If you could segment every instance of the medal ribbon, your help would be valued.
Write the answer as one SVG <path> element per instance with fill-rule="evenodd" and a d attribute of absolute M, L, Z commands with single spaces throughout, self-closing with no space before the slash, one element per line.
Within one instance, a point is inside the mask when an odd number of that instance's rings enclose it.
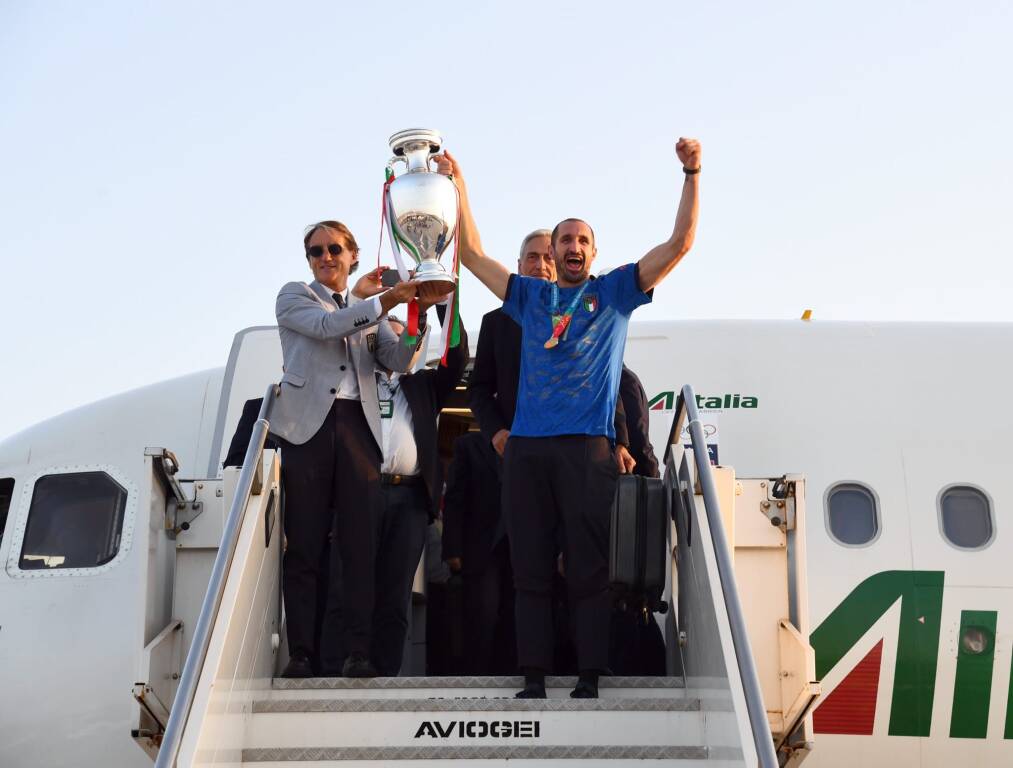
<path fill-rule="evenodd" d="M 459 346 L 460 340 L 459 298 L 460 288 L 459 236 L 461 216 L 460 193 L 455 184 L 457 195 L 457 220 L 454 233 L 454 258 L 451 272 L 455 277 L 455 286 L 452 297 L 447 308 L 447 313 L 442 331 L 443 335 L 443 354 L 440 364 L 447 368 L 447 358 L 450 348 Z"/>
<path fill-rule="evenodd" d="M 558 345 L 560 338 L 569 326 L 573 314 L 591 280 L 587 280 L 581 287 L 570 303 L 563 315 L 559 315 L 559 291 L 557 283 L 552 283 L 551 287 L 552 295 L 551 321 L 553 325 L 552 334 L 543 346 L 547 349 L 551 349 Z"/>

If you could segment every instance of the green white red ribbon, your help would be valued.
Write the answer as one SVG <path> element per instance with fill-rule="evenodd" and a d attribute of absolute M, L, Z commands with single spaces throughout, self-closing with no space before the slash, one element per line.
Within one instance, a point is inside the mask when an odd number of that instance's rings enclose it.
<path fill-rule="evenodd" d="M 378 245 L 378 271 L 380 266 L 380 251 L 382 247 L 383 231 L 386 230 L 401 281 L 406 281 L 410 279 L 410 274 L 403 261 L 398 245 L 399 241 L 414 252 L 414 249 L 398 231 L 389 213 L 390 209 L 389 189 L 396 177 L 391 168 L 387 167 L 385 173 L 385 181 L 382 192 L 381 229 L 380 243 Z M 408 304 L 407 310 L 406 329 L 402 336 L 404 343 L 410 346 L 418 343 L 419 308 L 417 299 L 412 299 Z"/>
<path fill-rule="evenodd" d="M 454 291 L 447 310 L 449 317 L 445 316 L 442 332 L 441 345 L 444 351 L 440 362 L 445 368 L 450 347 L 459 347 L 461 332 L 460 333 L 459 302 L 460 286 L 459 235 L 461 215 L 460 193 L 455 184 L 455 190 L 457 194 L 457 219 L 454 234 L 454 258 L 451 272 L 454 277 Z"/>

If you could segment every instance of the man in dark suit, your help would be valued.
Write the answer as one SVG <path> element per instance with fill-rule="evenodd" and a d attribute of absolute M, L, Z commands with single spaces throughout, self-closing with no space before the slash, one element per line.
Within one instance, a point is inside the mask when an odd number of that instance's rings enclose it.
<path fill-rule="evenodd" d="M 634 464 L 632 472 L 637 475 L 656 478 L 660 477 L 658 460 L 654 452 L 649 433 L 649 411 L 647 395 L 642 384 L 637 375 L 624 364 L 621 373 L 619 389 L 619 400 L 623 407 L 625 423 L 621 431 L 617 422 L 617 442 L 622 440 L 621 435 L 625 435 L 625 441 Z"/>
<path fill-rule="evenodd" d="M 253 429 L 263 402 L 263 397 L 246 400 L 226 455 L 222 463 L 224 468 L 231 467 L 241 467 L 251 438 Z M 277 450 L 278 446 L 277 441 L 269 435 L 265 441 L 264 450 Z"/>
<path fill-rule="evenodd" d="M 437 417 L 460 380 L 468 359 L 468 337 L 462 326 L 459 346 L 449 349 L 446 366 L 398 374 L 378 364 L 374 382 L 381 433 L 376 471 L 370 473 L 370 525 L 350 537 L 346 531 L 340 557 L 331 557 L 332 583 L 340 582 L 343 587 L 330 593 L 321 642 L 323 674 L 341 674 L 347 677 L 396 676 L 401 668 L 412 582 L 424 546 L 427 526 L 439 506 L 443 488 L 437 441 Z M 390 328 L 399 336 L 405 326 L 391 317 Z"/>
<path fill-rule="evenodd" d="M 471 432 L 455 440 L 453 459 L 449 467 L 443 506 L 442 556 L 452 570 L 462 574 L 466 645 L 469 654 L 466 673 L 476 675 L 513 674 L 516 668 L 515 653 L 513 583 L 505 525 L 501 515 L 500 492 L 500 460 L 491 443 L 479 432 Z"/>
<path fill-rule="evenodd" d="M 471 408 L 478 422 L 482 434 L 502 457 L 515 412 L 520 365 L 521 331 L 519 326 L 503 312 L 500 307 L 484 315 L 481 325 L 475 361 L 468 391 Z M 555 265 L 549 254 L 550 229 L 538 229 L 528 234 L 522 242 L 518 264 L 518 274 L 555 281 Z"/>

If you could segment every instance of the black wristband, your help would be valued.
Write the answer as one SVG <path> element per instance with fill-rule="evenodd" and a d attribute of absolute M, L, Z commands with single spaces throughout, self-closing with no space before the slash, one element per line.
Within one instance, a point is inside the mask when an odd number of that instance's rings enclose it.
<path fill-rule="evenodd" d="M 694 169 L 690 169 L 685 167 L 683 169 L 684 174 L 689 175 L 694 175 L 700 173 L 702 167 L 698 167 Z"/>

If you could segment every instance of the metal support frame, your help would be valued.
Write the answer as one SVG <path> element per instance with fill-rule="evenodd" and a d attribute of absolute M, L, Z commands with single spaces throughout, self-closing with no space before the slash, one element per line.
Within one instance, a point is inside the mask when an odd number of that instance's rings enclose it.
<path fill-rule="evenodd" d="M 183 734 L 192 706 L 225 589 L 226 580 L 236 549 L 244 515 L 261 469 L 263 449 L 269 429 L 269 414 L 279 390 L 278 385 L 272 384 L 267 389 L 257 420 L 254 425 L 238 481 L 236 491 L 224 527 L 221 541 L 211 574 L 208 587 L 194 631 L 193 638 L 186 660 L 156 762 L 156 768 L 171 768 L 176 765 Z"/>
<path fill-rule="evenodd" d="M 735 578 L 733 563 L 722 519 L 705 438 L 697 409 L 695 393 L 690 385 L 685 385 L 680 392 L 665 457 L 667 461 L 673 445 L 678 444 L 684 423 L 689 432 L 697 471 L 697 478 L 704 501 L 704 507 L 711 533 L 716 562 L 744 695 L 751 730 L 760 768 L 779 768 L 770 729 Z"/>
<path fill-rule="evenodd" d="M 159 447 L 147 447 L 143 455 L 153 457 L 153 466 L 167 498 L 167 502 L 164 526 L 170 538 L 174 540 L 181 531 L 188 530 L 192 521 L 203 512 L 203 503 L 196 500 L 196 491 L 193 499 L 188 499 L 177 477 L 179 466 L 178 460 L 172 451 Z"/>

